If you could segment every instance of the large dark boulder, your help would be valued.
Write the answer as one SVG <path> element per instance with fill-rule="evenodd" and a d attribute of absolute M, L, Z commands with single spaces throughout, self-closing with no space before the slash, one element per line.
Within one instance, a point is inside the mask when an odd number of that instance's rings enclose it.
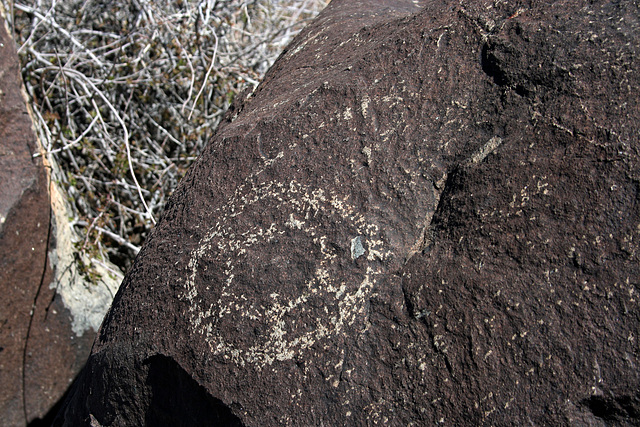
<path fill-rule="evenodd" d="M 165 423 L 175 425 L 464 425 L 640 424 L 639 264 L 640 214 L 640 113 L 639 102 L 640 6 L 632 1 L 511 2 L 493 1 L 334 1 L 283 53 L 256 92 L 237 105 L 176 191 L 160 223 L 129 272 L 102 327 L 86 367 L 58 420 L 59 424 L 130 425 Z"/>

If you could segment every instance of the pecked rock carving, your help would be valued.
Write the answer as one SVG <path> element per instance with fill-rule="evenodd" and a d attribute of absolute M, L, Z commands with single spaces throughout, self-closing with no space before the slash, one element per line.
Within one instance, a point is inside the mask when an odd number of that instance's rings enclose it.
<path fill-rule="evenodd" d="M 640 8 L 632 2 L 393 1 L 334 1 L 286 49 L 256 91 L 235 106 L 173 196 L 167 210 L 124 281 L 105 320 L 85 368 L 58 417 L 56 424 L 139 425 L 165 419 L 176 425 L 476 425 L 543 424 L 636 425 L 640 420 L 638 318 L 640 211 L 638 70 L 636 64 L 640 48 Z"/>
<path fill-rule="evenodd" d="M 322 189 L 310 190 L 294 180 L 286 184 L 272 181 L 253 189 L 246 197 L 230 198 L 220 210 L 220 221 L 205 236 L 191 254 L 183 298 L 189 306 L 192 333 L 204 336 L 212 353 L 241 366 L 248 362 L 260 370 L 276 361 L 290 360 L 323 339 L 340 335 L 346 325 L 353 328 L 355 321 L 362 325 L 366 320 L 365 305 L 371 293 L 373 284 L 382 273 L 382 261 L 389 257 L 378 226 L 367 222 L 347 200 L 325 193 Z M 360 250 L 367 254 L 365 264 L 357 276 L 344 277 L 346 248 L 337 247 L 340 243 L 331 238 L 331 230 L 337 228 L 366 239 L 367 251 L 360 242 Z M 254 344 L 248 348 L 235 345 L 220 333 L 225 324 L 232 328 L 261 329 L 261 334 L 254 337 Z M 264 205 L 274 205 L 286 221 L 275 221 L 267 226 L 254 226 L 261 216 Z M 244 283 L 248 279 L 261 281 L 260 288 L 252 291 L 249 297 L 244 293 L 238 295 L 236 282 Z M 213 279 L 221 285 L 212 290 L 208 266 L 223 265 L 223 271 Z M 279 238 L 296 242 L 285 257 L 280 251 Z M 228 226 L 238 217 L 253 219 L 246 227 Z M 298 318 L 314 319 L 309 328 L 301 329 L 297 327 Z M 284 280 L 296 284 L 295 293 L 281 291 Z M 249 273 L 246 269 L 258 255 L 264 261 Z M 260 280 L 260 276 L 279 279 L 275 282 Z M 299 268 L 290 264 L 297 259 Z M 310 258 L 316 260 L 315 265 L 309 263 Z M 210 301 L 212 295 L 216 296 L 214 303 Z M 207 291 L 207 297 L 198 294 Z"/>

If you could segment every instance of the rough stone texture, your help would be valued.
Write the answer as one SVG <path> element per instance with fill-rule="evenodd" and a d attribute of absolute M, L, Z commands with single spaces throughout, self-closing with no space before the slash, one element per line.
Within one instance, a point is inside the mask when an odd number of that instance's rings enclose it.
<path fill-rule="evenodd" d="M 38 152 L 37 141 L 32 129 L 32 124 L 21 90 L 20 68 L 13 41 L 9 35 L 4 21 L 0 16 L 0 293 L 0 416 L 1 424 L 16 426 L 46 418 L 47 414 L 61 398 L 81 368 L 89 353 L 93 334 L 76 337 L 71 328 L 71 317 L 55 290 L 48 285 L 54 279 L 47 251 L 55 246 L 50 234 L 50 205 L 47 173 L 40 158 L 34 158 L 32 154 Z"/>
<path fill-rule="evenodd" d="M 168 209 L 130 271 L 107 316 L 86 367 L 57 421 L 61 424 L 139 425 L 161 419 L 176 425 L 211 424 L 265 426 L 288 425 L 514 425 L 634 425 L 640 423 L 639 276 L 640 202 L 639 104 L 640 8 L 636 2 L 592 1 L 527 2 L 523 1 L 334 1 L 284 52 L 252 97 L 238 105 L 176 191 Z"/>

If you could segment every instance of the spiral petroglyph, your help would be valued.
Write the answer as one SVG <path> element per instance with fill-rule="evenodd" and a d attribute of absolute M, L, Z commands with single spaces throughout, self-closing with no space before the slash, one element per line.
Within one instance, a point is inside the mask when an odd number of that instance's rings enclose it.
<path fill-rule="evenodd" d="M 219 221 L 200 242 L 199 247 L 191 253 L 183 298 L 188 301 L 190 321 L 194 331 L 203 334 L 213 354 L 240 364 L 251 363 L 260 368 L 277 360 L 289 360 L 321 340 L 338 334 L 346 327 L 367 328 L 367 301 L 378 276 L 382 273 L 381 262 L 389 256 L 378 226 L 370 223 L 348 203 L 348 198 L 319 189 L 312 189 L 296 181 L 287 183 L 273 182 L 259 184 L 247 191 L 244 185 L 218 212 Z M 353 261 L 350 248 L 353 239 L 358 239 L 364 260 L 358 274 L 340 275 L 341 265 Z M 242 350 L 220 332 L 221 328 L 231 326 L 241 334 L 252 337 L 254 343 Z M 323 231 L 338 223 L 350 234 L 342 241 L 331 241 Z M 275 206 L 282 214 L 281 219 L 266 224 L 260 217 L 265 205 Z M 280 253 L 279 238 L 297 241 L 297 251 Z M 286 281 L 297 290 L 296 294 L 285 295 L 279 292 L 281 281 Z M 234 292 L 237 281 L 244 281 L 244 293 Z M 300 264 L 298 268 L 291 268 L 291 262 Z M 254 286 L 245 286 L 248 281 L 254 281 Z M 320 260 L 310 265 L 308 259 Z M 251 274 L 246 273 L 250 264 Z M 230 223 L 236 230 L 231 232 Z"/>

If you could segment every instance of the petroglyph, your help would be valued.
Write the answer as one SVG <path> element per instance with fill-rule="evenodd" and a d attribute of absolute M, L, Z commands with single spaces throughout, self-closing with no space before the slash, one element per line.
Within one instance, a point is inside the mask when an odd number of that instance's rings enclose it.
<path fill-rule="evenodd" d="M 241 365 L 253 364 L 259 369 L 276 361 L 292 359 L 321 340 L 334 336 L 347 327 L 366 328 L 368 298 L 382 269 L 382 261 L 391 255 L 379 227 L 370 223 L 349 203 L 348 198 L 320 189 L 313 189 L 294 180 L 288 183 L 270 182 L 242 185 L 224 206 L 216 210 L 215 214 L 219 219 L 191 254 L 182 298 L 188 302 L 190 321 L 194 332 L 203 334 L 212 354 Z M 221 331 L 231 328 L 242 335 L 242 340 L 251 339 L 253 344 L 242 349 L 233 342 L 238 337 L 222 335 Z M 299 249 L 293 253 L 280 253 L 279 238 L 299 242 Z M 266 224 L 261 215 L 266 206 L 274 207 L 283 215 Z M 345 241 L 332 241 L 323 230 L 345 229 Z M 234 287 L 239 280 L 252 294 L 235 292 Z M 287 289 L 296 289 L 296 294 L 282 295 L 282 282 L 287 282 Z M 359 257 L 362 267 L 357 269 L 352 263 Z M 311 259 L 320 259 L 312 265 Z"/>
<path fill-rule="evenodd" d="M 479 163 L 484 160 L 487 156 L 495 151 L 502 143 L 502 138 L 495 136 L 488 141 L 482 148 L 472 155 L 471 160 L 470 158 L 470 163 L 475 164 Z"/>

